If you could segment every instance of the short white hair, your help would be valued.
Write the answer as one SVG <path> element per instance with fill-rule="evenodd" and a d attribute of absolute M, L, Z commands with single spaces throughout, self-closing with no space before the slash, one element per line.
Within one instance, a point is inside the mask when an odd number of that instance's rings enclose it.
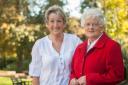
<path fill-rule="evenodd" d="M 98 21 L 100 25 L 106 26 L 105 25 L 105 18 L 103 14 L 103 11 L 101 9 L 97 8 L 86 8 L 81 18 L 81 26 L 84 27 L 85 22 L 88 17 L 97 17 L 99 21 Z"/>

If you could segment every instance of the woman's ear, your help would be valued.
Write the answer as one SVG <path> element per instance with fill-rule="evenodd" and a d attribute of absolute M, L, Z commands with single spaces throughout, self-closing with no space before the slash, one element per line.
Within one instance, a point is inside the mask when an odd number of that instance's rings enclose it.
<path fill-rule="evenodd" d="M 103 29 L 99 32 L 103 33 L 105 30 L 105 28 L 101 28 Z"/>

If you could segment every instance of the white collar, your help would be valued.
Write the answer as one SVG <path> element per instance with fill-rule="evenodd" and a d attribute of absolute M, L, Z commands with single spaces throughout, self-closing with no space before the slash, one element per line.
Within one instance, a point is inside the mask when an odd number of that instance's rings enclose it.
<path fill-rule="evenodd" d="M 90 43 L 89 39 L 87 45 L 87 52 L 92 48 L 93 48 L 96 43 L 103 34 L 103 32 L 97 39 Z"/>

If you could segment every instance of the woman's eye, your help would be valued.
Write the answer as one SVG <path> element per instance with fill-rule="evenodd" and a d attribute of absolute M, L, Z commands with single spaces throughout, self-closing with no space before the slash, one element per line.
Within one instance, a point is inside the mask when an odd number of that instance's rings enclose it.
<path fill-rule="evenodd" d="M 62 22 L 62 20 L 57 20 L 57 22 Z"/>
<path fill-rule="evenodd" d="M 50 22 L 54 22 L 54 20 L 50 20 Z"/>
<path fill-rule="evenodd" d="M 55 22 L 59 22 L 59 23 L 64 21 L 62 20 L 49 20 L 49 22 L 54 23 Z"/>
<path fill-rule="evenodd" d="M 86 22 L 85 26 L 89 26 L 91 24 L 87 23 Z"/>

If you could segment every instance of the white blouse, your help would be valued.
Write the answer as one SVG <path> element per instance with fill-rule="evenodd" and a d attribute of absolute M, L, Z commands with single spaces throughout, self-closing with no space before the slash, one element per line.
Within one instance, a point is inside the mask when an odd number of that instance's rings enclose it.
<path fill-rule="evenodd" d="M 32 60 L 29 66 L 29 72 L 30 76 L 35 76 L 39 77 L 40 81 L 40 85 L 68 85 L 70 72 L 71 70 L 71 63 L 72 57 L 76 47 L 80 42 L 81 44 L 81 40 L 76 36 L 72 34 L 69 34 L 65 33 L 64 36 L 64 40 L 63 40 L 60 52 L 60 54 L 58 54 L 58 52 L 54 49 L 52 45 L 52 41 L 47 37 L 49 36 L 45 36 L 44 38 L 37 40 L 32 49 L 32 54 L 31 52 L 32 58 Z"/>

